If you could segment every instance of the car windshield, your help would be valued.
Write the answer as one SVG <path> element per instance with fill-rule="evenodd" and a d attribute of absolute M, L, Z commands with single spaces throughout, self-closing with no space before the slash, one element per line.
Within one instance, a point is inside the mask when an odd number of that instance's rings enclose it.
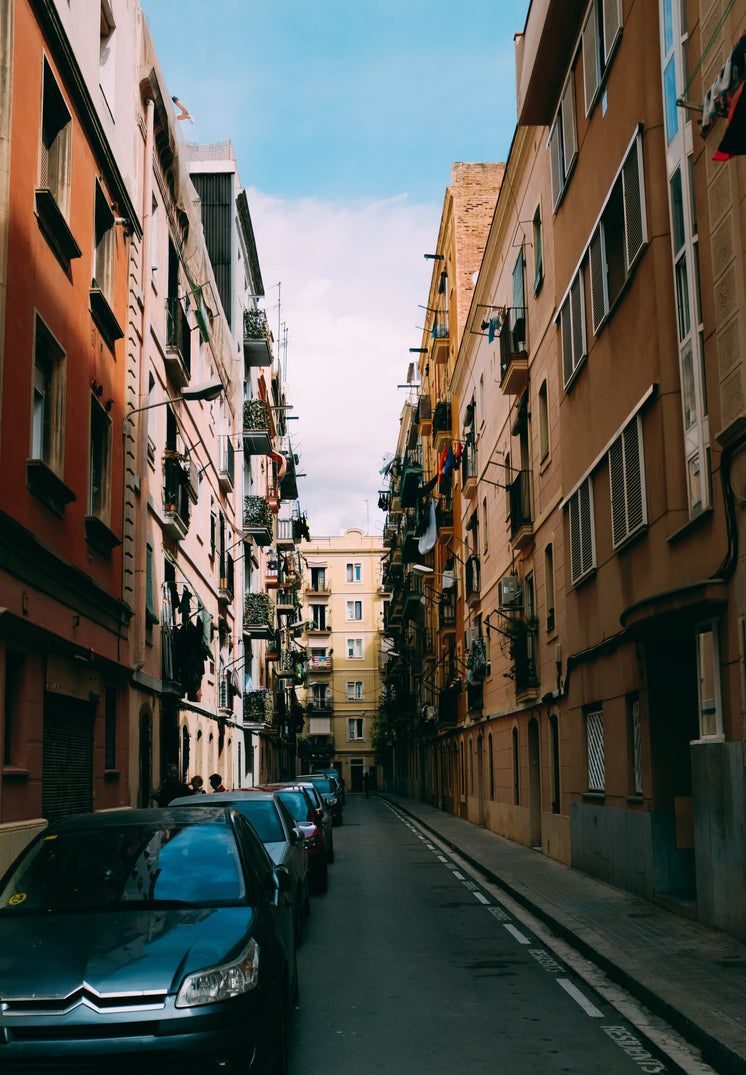
<path fill-rule="evenodd" d="M 305 821 L 309 820 L 309 808 L 308 801 L 303 792 L 298 791 L 279 792 L 282 800 L 288 807 L 296 821 Z"/>
<path fill-rule="evenodd" d="M 256 800 L 243 799 L 236 800 L 233 804 L 249 821 L 264 844 L 271 843 L 284 842 L 286 838 L 274 802 L 270 800 Z"/>
<path fill-rule="evenodd" d="M 313 783 L 323 792 L 330 794 L 334 792 L 331 782 L 327 777 L 314 777 Z"/>
<path fill-rule="evenodd" d="M 0 893 L 0 915 L 56 911 L 85 911 L 137 907 L 211 905 L 229 903 L 245 899 L 245 888 L 234 833 L 225 823 L 154 823 L 150 825 L 106 826 L 49 834 L 32 847 L 6 881 Z"/>

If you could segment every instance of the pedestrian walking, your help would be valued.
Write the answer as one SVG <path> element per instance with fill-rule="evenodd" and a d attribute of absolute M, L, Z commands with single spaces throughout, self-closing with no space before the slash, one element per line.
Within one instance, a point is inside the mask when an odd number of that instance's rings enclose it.
<path fill-rule="evenodd" d="M 178 769 L 177 765 L 172 763 L 167 766 L 166 776 L 162 783 L 159 791 L 152 791 L 152 797 L 156 802 L 159 807 L 166 807 L 174 798 L 192 794 L 192 788 L 181 780 L 178 774 Z"/>
<path fill-rule="evenodd" d="M 363 786 L 365 795 L 365 799 L 369 797 L 370 780 L 370 776 L 368 771 L 366 771 L 363 776 Z"/>
<path fill-rule="evenodd" d="M 194 794 L 205 794 L 205 790 L 203 786 L 203 778 L 196 773 L 189 782 L 189 786 Z"/>
<path fill-rule="evenodd" d="M 227 789 L 223 786 L 221 774 L 215 773 L 209 777 L 209 781 L 212 788 L 213 792 L 223 792 Z"/>

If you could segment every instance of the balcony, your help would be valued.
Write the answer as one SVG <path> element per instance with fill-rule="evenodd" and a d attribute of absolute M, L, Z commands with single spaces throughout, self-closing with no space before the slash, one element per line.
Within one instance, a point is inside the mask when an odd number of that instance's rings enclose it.
<path fill-rule="evenodd" d="M 423 453 L 421 444 L 407 450 L 405 455 L 403 465 L 400 492 L 400 501 L 403 508 L 413 508 L 417 505 L 418 494 L 423 474 Z"/>
<path fill-rule="evenodd" d="M 331 595 L 331 587 L 328 581 L 312 581 L 311 583 L 307 583 L 304 588 L 305 594 L 312 597 L 327 597 Z"/>
<path fill-rule="evenodd" d="M 441 601 L 439 605 L 439 627 L 443 630 L 450 630 L 455 629 L 456 623 L 456 600 L 454 594 L 447 594 L 443 593 Z"/>
<path fill-rule="evenodd" d="M 322 656 L 311 656 L 308 661 L 308 671 L 313 674 L 324 673 L 328 673 L 332 672 L 333 664 L 333 657 L 330 655 Z"/>
<path fill-rule="evenodd" d="M 465 589 L 467 604 L 472 607 L 480 602 L 480 559 L 475 555 L 470 555 L 466 562 L 465 569 Z"/>
<path fill-rule="evenodd" d="M 432 428 L 433 448 L 436 453 L 440 453 L 445 445 L 452 435 L 451 401 L 439 401 L 435 407 L 432 424 Z"/>
<path fill-rule="evenodd" d="M 422 393 L 419 397 L 418 405 L 417 418 L 420 436 L 430 435 L 432 427 L 432 405 L 430 396 Z"/>
<path fill-rule="evenodd" d="M 437 364 L 444 364 L 448 358 L 450 347 L 449 333 L 446 313 L 440 313 L 438 318 L 434 323 L 432 331 L 431 348 L 430 356 L 432 361 Z"/>
<path fill-rule="evenodd" d="M 247 367 L 266 367 L 272 364 L 271 335 L 265 311 L 251 308 L 244 311 L 243 324 L 243 342 L 244 360 Z"/>
<path fill-rule="evenodd" d="M 166 334 L 165 365 L 170 379 L 175 386 L 182 388 L 188 384 L 191 374 L 191 332 L 182 300 L 175 296 L 171 296 L 166 299 Z"/>
<path fill-rule="evenodd" d="M 280 583 L 277 593 L 276 604 L 276 610 L 278 615 L 289 615 L 294 613 L 300 606 L 297 596 L 296 590 L 291 586 L 286 584 Z"/>
<path fill-rule="evenodd" d="M 248 592 L 245 596 L 243 623 L 243 633 L 250 638 L 267 639 L 272 637 L 275 632 L 275 607 L 272 599 L 268 594 Z"/>
<path fill-rule="evenodd" d="M 243 432 L 244 452 L 250 455 L 269 455 L 272 450 L 272 435 L 273 427 L 270 411 L 266 402 L 259 398 L 244 401 L 243 420 Z"/>
<path fill-rule="evenodd" d="M 218 594 L 219 601 L 224 604 L 229 604 L 233 601 L 234 593 L 234 563 L 230 554 L 226 554 L 224 561 L 221 565 L 220 570 L 220 582 Z"/>
<path fill-rule="evenodd" d="M 526 311 L 524 307 L 508 308 L 504 311 L 505 316 L 499 335 L 501 373 L 500 388 L 505 395 L 519 395 L 527 384 L 529 363 L 527 350 Z"/>
<path fill-rule="evenodd" d="M 334 708 L 331 692 L 322 694 L 314 694 L 308 702 L 306 708 L 306 712 L 311 720 L 319 716 L 327 716 L 331 714 Z"/>
<path fill-rule="evenodd" d="M 164 483 L 163 494 L 164 530 L 175 541 L 182 541 L 189 529 L 190 511 L 190 500 L 188 490 L 190 469 L 188 461 L 179 452 L 167 450 L 164 456 Z"/>
<path fill-rule="evenodd" d="M 266 498 L 254 495 L 246 495 L 244 499 L 243 526 L 244 534 L 251 537 L 258 546 L 269 546 L 272 540 L 273 516 L 269 503 Z"/>
<path fill-rule="evenodd" d="M 510 509 L 511 541 L 515 548 L 521 549 L 528 545 L 533 539 L 533 532 L 530 487 L 530 472 L 526 470 L 521 470 L 518 476 L 511 484 L 509 489 Z"/>
<path fill-rule="evenodd" d="M 230 435 L 220 437 L 219 447 L 218 478 L 221 491 L 227 493 L 233 490 L 235 473 L 235 454 Z"/>
<path fill-rule="evenodd" d="M 243 720 L 244 724 L 267 726 L 272 724 L 273 720 L 274 707 L 272 693 L 266 689 L 246 692 L 243 697 Z"/>
<path fill-rule="evenodd" d="M 278 549 L 291 549 L 295 547 L 294 526 L 294 520 L 291 518 L 277 518 L 277 534 L 276 541 Z"/>
<path fill-rule="evenodd" d="M 463 496 L 471 499 L 476 495 L 477 489 L 478 471 L 477 450 L 475 446 L 467 442 L 463 448 L 461 460 L 461 490 Z"/>
<path fill-rule="evenodd" d="M 291 680 L 295 683 L 299 684 L 305 681 L 306 665 L 306 654 L 305 650 L 294 649 L 290 648 L 282 648 L 277 666 L 276 673 L 279 678 Z"/>
<path fill-rule="evenodd" d="M 283 451 L 286 461 L 286 467 L 285 474 L 280 483 L 280 495 L 285 501 L 298 499 L 297 473 L 295 456 L 289 449 Z"/>
<path fill-rule="evenodd" d="M 526 696 L 538 693 L 539 681 L 535 657 L 535 630 L 524 620 L 514 620 L 513 623 L 520 624 L 520 629 L 512 636 L 510 649 L 514 670 L 516 694 Z"/>
<path fill-rule="evenodd" d="M 326 606 L 311 606 L 312 616 L 306 628 L 308 634 L 317 635 L 327 635 L 331 633 L 331 616 L 330 612 Z"/>

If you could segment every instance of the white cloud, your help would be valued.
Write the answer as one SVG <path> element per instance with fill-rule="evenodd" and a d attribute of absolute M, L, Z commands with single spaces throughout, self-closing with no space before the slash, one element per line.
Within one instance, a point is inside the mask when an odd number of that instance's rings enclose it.
<path fill-rule="evenodd" d="M 433 205 L 410 205 L 406 197 L 350 204 L 331 204 L 309 199 L 286 201 L 249 189 L 248 195 L 266 294 L 266 307 L 275 335 L 278 326 L 277 295 L 281 294 L 281 319 L 288 331 L 287 368 L 288 400 L 299 420 L 290 424 L 291 438 L 301 451 L 299 493 L 313 536 L 333 535 L 349 527 L 369 528 L 373 534 L 382 530 L 383 518 L 377 507 L 382 457 L 395 448 L 400 414 L 407 392 L 396 387 L 405 382 L 411 347 L 420 346 L 420 303 L 425 303 L 433 264 L 422 257 L 436 241 L 441 212 Z"/>

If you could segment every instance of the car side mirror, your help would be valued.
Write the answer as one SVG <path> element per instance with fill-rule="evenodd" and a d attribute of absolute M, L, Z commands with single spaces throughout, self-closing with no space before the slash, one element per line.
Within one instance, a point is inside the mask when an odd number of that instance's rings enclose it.
<path fill-rule="evenodd" d="M 291 891 L 291 879 L 287 867 L 279 865 L 273 868 L 270 875 L 272 892 L 271 895 L 273 905 L 278 907 L 281 893 Z"/>
<path fill-rule="evenodd" d="M 295 826 L 291 831 L 291 842 L 301 842 L 304 838 L 302 832 Z"/>

